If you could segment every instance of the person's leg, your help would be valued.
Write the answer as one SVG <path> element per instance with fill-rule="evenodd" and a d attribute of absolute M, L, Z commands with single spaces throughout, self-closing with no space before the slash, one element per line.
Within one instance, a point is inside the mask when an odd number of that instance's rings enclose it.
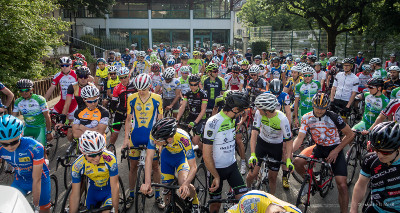
<path fill-rule="evenodd" d="M 276 190 L 276 184 L 278 173 L 278 171 L 272 171 L 270 168 L 268 172 L 269 188 L 269 194 L 270 192 L 273 196 L 275 194 Z"/>
<path fill-rule="evenodd" d="M 138 161 L 140 153 L 140 151 L 135 149 L 131 149 L 129 154 L 130 160 L 129 180 L 129 183 L 130 197 L 134 198 L 135 194 L 135 186 L 137 177 Z"/>
<path fill-rule="evenodd" d="M 254 180 L 257 176 L 260 170 L 260 166 L 257 165 L 253 168 L 255 169 L 250 169 L 246 177 L 246 184 L 248 188 L 251 188 L 251 186 Z"/>
<path fill-rule="evenodd" d="M 338 191 L 338 199 L 340 207 L 341 213 L 347 213 L 348 211 L 349 198 L 347 182 L 347 177 L 345 176 L 335 176 L 335 180 L 337 185 Z"/>
<path fill-rule="evenodd" d="M 122 129 L 122 124 L 118 124 L 120 125 L 114 125 L 113 127 L 113 131 L 115 131 L 111 133 L 110 142 L 110 144 L 115 144 L 118 138 L 121 127 Z M 114 121 L 114 123 L 123 122 L 126 118 L 126 114 L 125 116 L 117 111 L 115 114 Z"/>
<path fill-rule="evenodd" d="M 302 158 L 296 157 L 293 162 L 295 169 L 298 174 L 304 178 L 304 175 L 306 172 L 305 166 L 307 165 L 307 161 L 306 160 Z M 311 156 L 312 153 L 315 146 L 315 145 L 308 147 L 299 154 L 307 157 Z"/>

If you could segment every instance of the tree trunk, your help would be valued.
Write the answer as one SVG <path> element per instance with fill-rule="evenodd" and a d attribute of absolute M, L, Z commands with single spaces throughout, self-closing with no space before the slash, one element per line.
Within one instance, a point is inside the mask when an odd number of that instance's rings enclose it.
<path fill-rule="evenodd" d="M 332 55 L 335 55 L 336 42 L 337 34 L 338 36 L 337 29 L 328 29 L 326 30 L 327 34 L 327 46 L 328 52 L 332 52 Z"/>

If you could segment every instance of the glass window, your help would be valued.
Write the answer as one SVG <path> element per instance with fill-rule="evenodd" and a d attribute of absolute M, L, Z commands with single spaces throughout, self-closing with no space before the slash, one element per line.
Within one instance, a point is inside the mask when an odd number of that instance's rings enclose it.
<path fill-rule="evenodd" d="M 194 0 L 193 10 L 194 16 L 194 18 L 199 18 L 199 19 L 203 18 L 222 19 L 230 19 L 230 0 Z"/>
<path fill-rule="evenodd" d="M 148 17 L 148 13 L 147 6 L 148 8 L 148 3 L 132 3 L 122 2 L 118 2 L 113 6 L 112 13 L 111 15 L 110 13 L 110 18 L 136 18 L 147 19 Z"/>
<path fill-rule="evenodd" d="M 189 19 L 190 17 L 189 5 L 188 0 L 184 0 L 179 2 L 169 1 L 161 1 L 153 2 L 152 5 L 152 18 L 159 19 Z"/>
<path fill-rule="evenodd" d="M 160 45 L 158 44 L 163 43 L 167 46 L 174 47 L 180 46 L 183 47 L 187 47 L 189 50 L 190 36 L 190 30 L 173 30 L 154 29 L 152 32 L 153 44 Z"/>

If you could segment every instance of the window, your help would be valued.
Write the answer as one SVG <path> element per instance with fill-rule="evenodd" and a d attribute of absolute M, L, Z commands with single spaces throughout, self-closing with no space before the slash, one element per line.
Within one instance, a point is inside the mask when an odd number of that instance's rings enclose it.
<path fill-rule="evenodd" d="M 228 0 L 194 0 L 194 4 L 193 8 L 194 18 L 203 19 L 201 18 L 222 19 L 230 19 L 230 1 Z"/>
<path fill-rule="evenodd" d="M 140 3 L 118 2 L 113 6 L 112 13 L 110 14 L 110 18 L 136 18 L 147 19 L 148 17 L 148 3 Z"/>
<path fill-rule="evenodd" d="M 167 48 L 169 46 L 174 48 L 178 46 L 190 48 L 189 44 L 190 42 L 190 30 L 171 30 L 157 29 L 153 29 L 152 32 L 153 44 L 159 45 L 159 43 L 164 43 Z"/>
<path fill-rule="evenodd" d="M 188 0 L 174 1 L 165 1 L 155 0 L 152 4 L 152 18 L 159 19 L 189 19 L 190 17 L 189 4 Z"/>

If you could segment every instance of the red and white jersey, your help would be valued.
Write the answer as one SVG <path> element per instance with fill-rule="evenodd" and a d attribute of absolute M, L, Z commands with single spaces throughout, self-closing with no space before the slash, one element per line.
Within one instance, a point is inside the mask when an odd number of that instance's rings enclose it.
<path fill-rule="evenodd" d="M 394 116 L 393 117 L 393 121 L 398 122 L 400 121 L 400 109 L 399 111 L 400 104 L 400 100 L 398 99 L 391 99 L 389 103 L 384 110 L 381 111 L 381 114 L 385 115 L 387 118 L 390 115 Z"/>
<path fill-rule="evenodd" d="M 182 63 L 177 63 L 179 64 L 175 64 L 174 67 L 176 71 L 176 75 L 180 77 L 181 75 L 179 71 L 182 66 Z"/>
<path fill-rule="evenodd" d="M 66 99 L 67 94 L 67 90 L 70 84 L 77 82 L 77 76 L 75 72 L 72 69 L 68 75 L 66 75 L 61 72 L 57 73 L 53 78 L 52 85 L 58 85 L 60 86 L 61 94 L 61 99 L 64 100 Z"/>
<path fill-rule="evenodd" d="M 241 74 L 239 74 L 236 78 L 234 77 L 232 72 L 227 74 L 226 74 L 224 79 L 225 81 L 226 86 L 227 90 L 239 90 L 239 85 L 242 84 L 243 86 L 244 82 L 244 76 Z"/>
<path fill-rule="evenodd" d="M 161 74 L 157 75 L 154 75 L 153 71 L 150 75 L 152 84 L 150 89 L 151 89 L 152 92 L 155 92 L 155 88 L 158 86 L 161 86 L 162 83 Z"/>

